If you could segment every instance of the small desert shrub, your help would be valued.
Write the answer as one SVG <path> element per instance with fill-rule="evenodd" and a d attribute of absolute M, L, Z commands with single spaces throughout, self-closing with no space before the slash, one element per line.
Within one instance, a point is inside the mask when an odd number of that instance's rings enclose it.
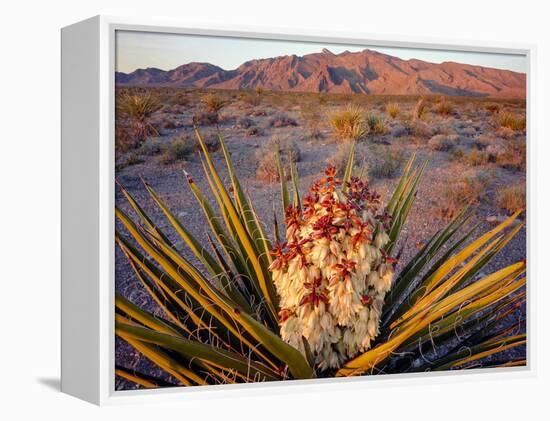
<path fill-rule="evenodd" d="M 498 191 L 495 202 L 498 207 L 505 210 L 510 214 L 515 212 L 519 210 L 525 209 L 526 205 L 526 192 L 525 183 L 518 183 L 513 185 L 506 187 Z"/>
<path fill-rule="evenodd" d="M 502 127 L 506 127 L 513 130 L 524 130 L 526 127 L 526 121 L 525 117 L 518 116 L 513 114 L 509 112 L 500 112 L 497 118 L 498 124 Z"/>
<path fill-rule="evenodd" d="M 484 151 L 482 151 L 475 149 L 471 149 L 463 158 L 463 162 L 468 165 L 473 166 L 481 166 L 486 164 L 492 161 L 492 158 L 490 154 Z"/>
<path fill-rule="evenodd" d="M 363 116 L 363 112 L 359 107 L 352 105 L 348 105 L 348 106 L 332 113 L 329 117 L 329 123 L 335 137 L 340 140 L 357 140 L 365 136 L 368 131 L 368 126 Z"/>
<path fill-rule="evenodd" d="M 408 118 L 402 118 L 401 122 L 406 134 L 419 138 L 424 138 L 426 139 L 432 137 L 432 130 L 430 126 L 424 122 L 419 120 L 415 120 Z"/>
<path fill-rule="evenodd" d="M 467 204 L 478 204 L 486 194 L 486 189 L 490 181 L 489 177 L 481 175 L 465 177 L 453 182 L 445 184 L 445 188 L 442 197 L 442 201 L 438 206 L 434 208 L 435 215 L 440 218 L 446 220 L 453 219 Z"/>
<path fill-rule="evenodd" d="M 298 124 L 295 119 L 291 118 L 291 117 L 284 113 L 279 113 L 272 117 L 269 123 L 270 126 L 276 128 L 292 126 L 297 126 Z"/>
<path fill-rule="evenodd" d="M 386 106 L 386 112 L 391 118 L 395 118 L 399 115 L 400 111 L 399 105 L 396 103 L 388 103 Z"/>
<path fill-rule="evenodd" d="M 175 162 L 189 159 L 192 154 L 196 151 L 197 145 L 197 141 L 187 135 L 179 136 L 172 138 L 164 150 L 162 157 L 162 161 L 166 164 L 174 163 Z"/>
<path fill-rule="evenodd" d="M 214 112 L 199 112 L 193 116 L 193 124 L 197 125 L 198 126 L 205 126 L 217 124 L 219 121 L 219 114 Z"/>
<path fill-rule="evenodd" d="M 219 112 L 226 104 L 226 103 L 222 98 L 215 94 L 211 93 L 204 95 L 201 99 L 206 108 L 209 113 L 219 113 Z"/>
<path fill-rule="evenodd" d="M 139 164 L 144 162 L 143 158 L 142 158 L 135 152 L 131 152 L 125 161 L 125 166 L 130 166 Z"/>
<path fill-rule="evenodd" d="M 383 150 L 375 154 L 374 163 L 369 168 L 369 174 L 373 177 L 378 179 L 394 177 L 404 160 L 404 152 L 398 148 L 384 148 Z"/>
<path fill-rule="evenodd" d="M 449 115 L 452 113 L 453 109 L 451 103 L 447 101 L 445 97 L 441 97 L 440 99 L 435 106 L 435 112 L 440 115 Z"/>
<path fill-rule="evenodd" d="M 449 152 L 449 159 L 452 161 L 457 162 L 461 162 L 464 158 L 465 153 L 464 152 L 461 148 L 454 146 Z"/>
<path fill-rule="evenodd" d="M 485 109 L 490 112 L 495 113 L 500 111 L 501 107 L 498 103 L 494 103 L 488 103 L 485 105 Z"/>
<path fill-rule="evenodd" d="M 447 152 L 454 148 L 457 143 L 459 139 L 459 135 L 449 135 L 439 134 L 429 138 L 428 145 L 430 149 L 444 152 Z"/>
<path fill-rule="evenodd" d="M 136 138 L 131 135 L 129 129 L 125 127 L 118 123 L 115 132 L 115 150 L 118 152 L 125 152 L 138 146 L 140 142 Z"/>
<path fill-rule="evenodd" d="M 201 149 L 197 139 L 193 134 L 182 134 L 172 138 L 166 146 L 162 148 L 162 161 L 167 164 L 177 162 L 177 161 L 188 160 Z M 221 147 L 217 134 L 213 132 L 209 133 L 201 133 L 202 139 L 206 147 L 209 152 L 217 152 Z"/>
<path fill-rule="evenodd" d="M 264 92 L 264 88 L 260 86 L 257 86 L 255 90 L 256 94 L 259 96 L 261 96 Z"/>
<path fill-rule="evenodd" d="M 367 124 L 369 128 L 370 133 L 381 134 L 385 134 L 388 130 L 384 122 L 380 117 L 373 113 L 368 113 L 366 119 Z"/>
<path fill-rule="evenodd" d="M 258 161 L 258 166 L 256 175 L 259 180 L 267 182 L 274 182 L 279 180 L 276 156 L 278 150 L 283 164 L 283 165 L 287 166 L 289 162 L 298 162 L 300 159 L 300 151 L 296 142 L 289 138 L 282 138 L 275 136 L 270 139 L 264 146 L 259 149 L 256 154 Z M 286 173 L 287 177 L 291 174 L 287 169 Z"/>
<path fill-rule="evenodd" d="M 252 127 L 256 125 L 254 121 L 251 118 L 247 117 L 241 117 L 237 119 L 236 124 L 235 123 L 236 128 L 245 129 L 251 128 Z"/>
<path fill-rule="evenodd" d="M 521 171 L 525 171 L 526 167 L 526 149 L 524 141 L 509 141 L 505 147 L 505 151 L 501 153 L 496 156 L 496 163 L 501 167 L 512 170 Z"/>
<path fill-rule="evenodd" d="M 136 151 L 137 154 L 142 155 L 148 156 L 152 156 L 156 155 L 160 153 L 162 148 L 161 145 L 162 145 L 160 139 L 150 138 L 145 140 Z"/>

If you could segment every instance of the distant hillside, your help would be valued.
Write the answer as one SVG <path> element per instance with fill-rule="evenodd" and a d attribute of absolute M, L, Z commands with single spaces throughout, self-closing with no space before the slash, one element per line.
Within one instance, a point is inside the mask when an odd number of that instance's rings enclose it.
<path fill-rule="evenodd" d="M 334 54 L 325 48 L 322 52 L 300 56 L 295 55 L 253 60 L 244 63 L 236 69 L 229 71 L 208 63 L 187 63 L 169 71 L 153 68 L 139 69 L 127 74 L 120 72 L 116 72 L 116 83 L 120 85 L 166 86 L 228 89 L 250 89 L 261 87 L 268 90 L 341 93 L 398 94 L 441 94 L 450 95 L 525 98 L 526 92 L 526 75 L 522 73 L 479 66 L 449 62 L 436 64 L 414 59 L 406 60 L 366 49 L 361 52 Z"/>

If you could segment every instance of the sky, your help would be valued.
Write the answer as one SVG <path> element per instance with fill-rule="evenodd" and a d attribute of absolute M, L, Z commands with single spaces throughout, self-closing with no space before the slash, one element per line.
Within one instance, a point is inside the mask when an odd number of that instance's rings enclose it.
<path fill-rule="evenodd" d="M 127 73 L 140 68 L 154 67 L 168 71 L 188 62 L 207 62 L 228 70 L 235 69 L 244 62 L 253 59 L 267 58 L 293 54 L 300 56 L 311 53 L 320 52 L 324 47 L 335 53 L 340 53 L 346 50 L 354 52 L 367 48 L 404 59 L 414 58 L 434 63 L 450 61 L 522 72 L 526 72 L 527 61 L 525 55 L 461 52 L 423 49 L 378 47 L 373 45 L 348 45 L 325 43 L 313 43 L 290 41 L 203 36 L 131 31 L 117 31 L 116 40 L 116 70 Z"/>

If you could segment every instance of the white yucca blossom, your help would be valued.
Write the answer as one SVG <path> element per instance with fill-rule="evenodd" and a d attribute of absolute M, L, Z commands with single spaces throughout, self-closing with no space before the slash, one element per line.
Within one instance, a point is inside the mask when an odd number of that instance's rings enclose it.
<path fill-rule="evenodd" d="M 303 209 L 289 207 L 286 211 L 286 242 L 276 245 L 273 254 L 275 258 L 270 268 L 280 299 L 280 330 L 283 340 L 305 353 L 305 339 L 319 369 L 336 368 L 344 361 L 368 349 L 378 333 L 381 313 L 385 295 L 391 287 L 394 260 L 389 258 L 382 249 L 390 241 L 387 232 L 388 217 L 386 213 L 379 213 L 379 196 L 369 190 L 367 183 L 353 177 L 348 184 L 346 193 L 342 190 L 334 167 L 330 167 L 325 171 L 326 177 L 314 184 L 308 196 L 304 198 Z"/>

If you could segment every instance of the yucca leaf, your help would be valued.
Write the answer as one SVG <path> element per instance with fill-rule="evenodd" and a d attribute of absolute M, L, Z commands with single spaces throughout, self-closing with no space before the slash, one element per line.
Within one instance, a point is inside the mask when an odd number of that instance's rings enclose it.
<path fill-rule="evenodd" d="M 126 368 L 118 365 L 115 365 L 115 375 L 139 385 L 145 388 L 153 388 L 164 387 L 177 386 L 174 384 L 170 383 L 163 380 L 137 371 L 132 369 L 132 370 Z"/>
<path fill-rule="evenodd" d="M 416 196 L 416 192 L 418 184 L 430 160 L 426 160 L 419 170 L 413 172 L 409 180 L 407 181 L 405 189 L 403 193 L 405 193 L 398 202 L 393 215 L 392 216 L 392 225 L 389 234 L 390 240 L 386 248 L 386 252 L 390 255 L 397 243 L 397 240 L 404 224 L 407 218 L 414 199 Z"/>
<path fill-rule="evenodd" d="M 200 305 L 191 297 L 183 291 L 180 285 L 171 277 L 167 274 L 161 271 L 144 257 L 139 251 L 123 238 L 120 234 L 116 233 L 116 238 L 117 242 L 131 262 L 134 265 L 145 272 L 153 281 L 158 288 L 168 297 L 169 302 L 173 308 L 178 308 L 191 320 L 195 327 L 201 330 L 209 331 L 209 334 L 216 336 L 216 333 L 211 329 L 209 324 L 204 321 L 202 317 L 197 314 L 194 308 L 200 308 Z M 172 309 L 168 312 L 178 318 L 179 323 L 184 323 Z M 183 294 L 183 299 L 179 296 Z M 206 312 L 202 308 L 201 312 Z"/>
<path fill-rule="evenodd" d="M 471 243 L 457 254 L 451 257 L 442 265 L 438 269 L 427 281 L 425 294 L 430 293 L 444 278 L 450 272 L 473 254 L 477 250 L 493 238 L 515 221 L 521 212 L 520 210 L 511 216 L 496 227 L 479 237 L 478 239 Z"/>
<path fill-rule="evenodd" d="M 160 332 L 179 336 L 180 332 L 169 325 L 169 324 L 145 311 L 116 292 L 115 297 L 115 306 L 127 315 L 145 326 Z"/>
<path fill-rule="evenodd" d="M 415 334 L 425 328 L 431 323 L 456 307 L 479 294 L 490 287 L 503 282 L 509 277 L 516 276 L 524 272 L 526 263 L 522 261 L 511 265 L 491 274 L 484 278 L 462 289 L 434 304 L 424 309 L 408 321 L 407 325 L 401 328 L 386 341 L 346 363 L 346 365 L 337 372 L 337 376 L 343 376 L 359 374 L 371 369 L 386 360 L 400 345 L 404 343 Z"/>
<path fill-rule="evenodd" d="M 281 161 L 280 150 L 277 148 L 275 156 L 277 168 L 278 170 L 281 188 L 281 192 L 283 211 L 289 207 L 290 203 L 290 199 L 286 180 L 286 176 L 284 168 Z"/>
<path fill-rule="evenodd" d="M 457 310 L 432 323 L 426 328 L 411 337 L 400 349 L 406 349 L 412 345 L 434 340 L 447 334 L 448 332 L 456 330 L 459 325 L 466 324 L 469 319 L 490 308 L 494 308 L 499 302 L 507 298 L 525 285 L 525 277 L 498 288 L 497 290 L 477 298 L 471 302 L 459 307 Z M 481 325 L 484 319 L 494 316 L 492 311 L 475 323 Z M 517 298 L 512 297 L 511 303 Z"/>
<path fill-rule="evenodd" d="M 347 163 L 342 181 L 342 190 L 345 194 L 349 188 L 349 182 L 351 178 L 353 170 L 354 162 L 355 148 L 356 144 L 355 139 L 351 144 Z"/>
<path fill-rule="evenodd" d="M 438 254 L 441 250 L 458 230 L 465 224 L 469 217 L 465 216 L 466 209 L 464 209 L 445 229 L 438 231 L 410 261 L 400 272 L 385 299 L 383 318 L 383 325 L 387 324 L 387 319 L 395 314 L 399 314 L 398 308 L 405 299 L 404 294 L 416 288 L 420 280 L 419 275 L 434 256 Z M 466 240 L 473 231 L 471 230 L 468 234 L 464 236 L 452 246 L 446 254 L 450 256 L 451 253 Z"/>
<path fill-rule="evenodd" d="M 161 346 L 179 353 L 189 360 L 197 359 L 214 365 L 236 370 L 248 377 L 257 381 L 274 380 L 279 380 L 280 378 L 277 373 L 267 367 L 252 361 L 236 353 L 182 338 L 169 335 L 153 331 L 149 329 L 131 325 L 117 321 L 116 324 L 116 330 L 125 337 Z"/>
<path fill-rule="evenodd" d="M 399 181 L 388 203 L 387 208 L 389 214 L 393 216 L 395 212 L 398 201 L 400 201 L 404 191 L 405 185 L 410 179 L 410 172 L 413 164 L 416 157 L 416 153 L 413 153 L 406 165 L 401 176 Z"/>
<path fill-rule="evenodd" d="M 463 349 L 455 354 L 450 355 L 433 363 L 432 369 L 435 371 L 443 371 L 462 366 L 469 363 L 475 362 L 481 359 L 507 350 L 519 346 L 526 344 L 526 338 L 525 334 L 520 334 L 500 339 L 502 338 L 491 339 L 470 348 Z"/>
<path fill-rule="evenodd" d="M 150 231 L 154 232 L 167 243 L 171 245 L 170 241 L 158 227 L 154 223 L 135 199 L 121 184 L 117 182 L 117 184 L 128 202 L 140 218 L 144 224 Z"/>
<path fill-rule="evenodd" d="M 192 386 L 193 384 L 204 385 L 206 381 L 189 368 L 183 365 L 168 354 L 150 342 L 140 340 L 140 339 L 127 333 L 123 327 L 139 329 L 143 329 L 152 332 L 151 330 L 128 323 L 123 318 L 117 317 L 115 321 L 115 331 L 118 336 L 127 342 L 138 351 L 155 364 L 173 376 L 185 386 Z"/>
<path fill-rule="evenodd" d="M 302 208 L 301 207 L 301 204 L 299 190 L 298 175 L 296 166 L 294 162 L 289 158 L 290 164 L 291 178 L 293 186 L 293 206 L 298 209 Z"/>
<path fill-rule="evenodd" d="M 205 144 L 204 143 L 198 130 L 194 129 L 204 154 L 207 165 L 223 202 L 226 208 L 232 223 L 234 225 L 236 234 L 240 241 L 246 253 L 247 260 L 253 268 L 258 282 L 264 296 L 265 301 L 273 319 L 277 320 L 277 312 L 278 298 L 276 294 L 274 286 L 266 269 L 262 267 L 259 253 L 240 219 L 234 206 L 215 168 Z"/>

